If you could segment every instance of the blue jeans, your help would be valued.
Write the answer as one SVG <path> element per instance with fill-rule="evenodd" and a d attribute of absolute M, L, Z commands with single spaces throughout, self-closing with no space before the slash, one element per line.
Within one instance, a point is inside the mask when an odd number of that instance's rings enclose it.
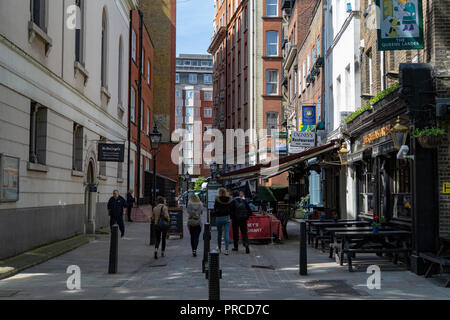
<path fill-rule="evenodd" d="M 230 217 L 228 216 L 219 216 L 217 217 L 216 218 L 216 224 L 218 232 L 218 248 L 221 249 L 222 233 L 224 228 L 225 236 L 225 249 L 228 250 L 229 248 L 229 237 L 230 221 Z"/>

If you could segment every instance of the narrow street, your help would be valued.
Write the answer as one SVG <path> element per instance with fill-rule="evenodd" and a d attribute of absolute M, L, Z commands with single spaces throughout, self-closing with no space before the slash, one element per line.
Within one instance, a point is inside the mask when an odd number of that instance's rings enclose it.
<path fill-rule="evenodd" d="M 151 299 L 206 300 L 208 296 L 208 283 L 201 269 L 203 241 L 200 241 L 198 257 L 194 258 L 191 254 L 188 229 L 185 227 L 183 240 L 169 240 L 166 257 L 155 260 L 152 255 L 153 249 L 149 247 L 149 223 L 134 223 L 126 225 L 126 236 L 119 240 L 119 272 L 114 275 L 108 275 L 109 235 L 98 235 L 96 240 L 73 251 L 22 272 L 13 277 L 0 281 L 0 299 Z M 298 274 L 298 223 L 290 222 L 288 228 L 291 238 L 282 244 L 251 245 L 251 254 L 245 254 L 242 247 L 238 253 L 231 251 L 229 256 L 220 255 L 220 264 L 223 271 L 223 278 L 221 282 L 221 299 L 228 300 L 318 299 L 450 299 L 450 291 L 442 286 L 438 279 L 425 279 L 390 263 L 379 260 L 364 261 L 364 266 L 357 272 L 349 273 L 345 264 L 341 267 L 319 250 L 308 247 L 308 276 L 302 277 Z M 369 264 L 381 265 L 381 290 L 369 290 L 365 284 L 369 275 L 364 271 Z M 66 282 L 69 276 L 66 272 L 69 265 L 78 265 L 81 270 L 81 290 L 71 291 L 67 289 Z M 214 249 L 216 232 L 213 231 L 211 245 Z"/>

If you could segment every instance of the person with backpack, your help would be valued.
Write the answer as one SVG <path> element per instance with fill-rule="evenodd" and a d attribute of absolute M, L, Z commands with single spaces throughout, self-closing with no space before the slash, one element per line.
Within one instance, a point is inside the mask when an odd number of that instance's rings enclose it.
<path fill-rule="evenodd" d="M 242 198 L 242 195 L 237 191 L 233 194 L 234 198 L 230 207 L 232 221 L 233 235 L 233 240 L 234 244 L 233 251 L 238 251 L 239 235 L 239 229 L 242 235 L 243 244 L 246 249 L 246 253 L 249 254 L 250 252 L 248 238 L 247 226 L 247 222 L 252 212 L 248 202 Z"/>
<path fill-rule="evenodd" d="M 188 219 L 188 226 L 191 238 L 191 243 L 192 253 L 195 258 L 197 255 L 197 249 L 201 232 L 201 216 L 203 212 L 203 205 L 199 198 L 195 193 L 190 198 L 189 203 L 187 207 Z"/>
<path fill-rule="evenodd" d="M 214 211 L 212 215 L 216 217 L 217 234 L 218 238 L 217 237 L 218 245 L 217 249 L 220 253 L 221 251 L 222 235 L 224 231 L 225 237 L 225 255 L 229 255 L 229 239 L 230 217 L 230 207 L 232 199 L 228 194 L 227 190 L 224 188 L 219 188 L 219 196 L 215 198 Z"/>
<path fill-rule="evenodd" d="M 166 203 L 166 199 L 161 196 L 157 196 L 157 204 L 152 212 L 152 216 L 151 220 L 155 225 L 155 247 L 154 258 L 158 260 L 158 252 L 159 246 L 162 240 L 161 254 L 161 258 L 165 256 L 166 239 L 169 227 L 170 217 Z"/>

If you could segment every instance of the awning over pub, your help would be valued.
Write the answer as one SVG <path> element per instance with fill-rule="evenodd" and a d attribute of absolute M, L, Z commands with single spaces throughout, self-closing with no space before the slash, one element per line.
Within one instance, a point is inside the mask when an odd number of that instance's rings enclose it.
<path fill-rule="evenodd" d="M 335 140 L 327 144 L 306 150 L 302 152 L 279 158 L 278 161 L 274 161 L 263 164 L 259 164 L 249 167 L 222 174 L 217 178 L 220 180 L 228 180 L 245 179 L 245 180 L 259 177 L 268 178 L 278 175 L 288 170 L 298 163 L 316 157 L 321 154 L 332 151 L 340 147 L 339 141 Z"/>

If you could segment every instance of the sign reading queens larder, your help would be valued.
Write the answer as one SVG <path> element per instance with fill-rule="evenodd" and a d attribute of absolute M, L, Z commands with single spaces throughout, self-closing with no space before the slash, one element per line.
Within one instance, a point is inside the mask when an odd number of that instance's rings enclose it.
<path fill-rule="evenodd" d="M 115 162 L 124 162 L 124 152 L 125 148 L 124 144 L 113 144 L 99 143 L 98 146 L 98 161 Z"/>
<path fill-rule="evenodd" d="M 377 19 L 379 24 L 378 28 L 378 50 L 382 51 L 391 50 L 424 49 L 423 25 L 422 0 L 376 0 L 377 10 Z"/>

